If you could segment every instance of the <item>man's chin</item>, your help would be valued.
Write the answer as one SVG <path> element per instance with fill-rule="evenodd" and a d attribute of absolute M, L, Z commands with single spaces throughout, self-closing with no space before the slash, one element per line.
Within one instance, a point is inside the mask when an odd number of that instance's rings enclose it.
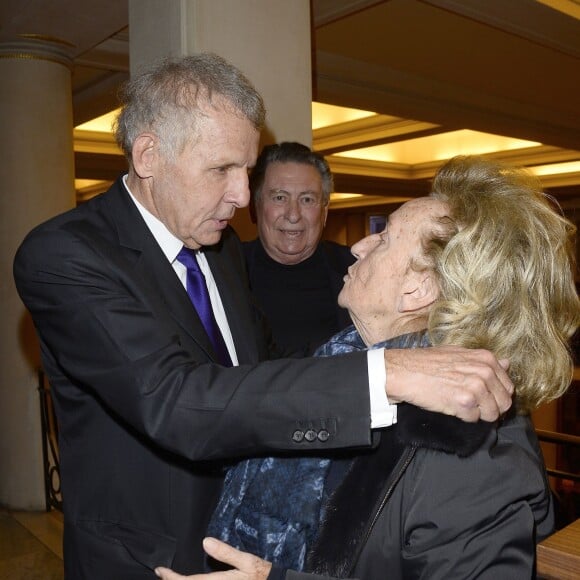
<path fill-rule="evenodd" d="M 219 243 L 221 239 L 223 234 L 223 230 L 214 231 L 209 233 L 203 237 L 202 244 L 204 246 L 211 246 Z"/>

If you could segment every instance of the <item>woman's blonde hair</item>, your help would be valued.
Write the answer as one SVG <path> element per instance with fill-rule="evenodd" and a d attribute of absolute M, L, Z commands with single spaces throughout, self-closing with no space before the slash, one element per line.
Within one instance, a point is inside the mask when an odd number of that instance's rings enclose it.
<path fill-rule="evenodd" d="M 552 200 L 542 192 L 539 182 L 527 172 L 473 156 L 453 158 L 440 169 L 434 179 L 432 196 L 449 204 L 451 219 L 443 220 L 436 226 L 431 239 L 426 241 L 426 253 L 439 278 L 441 293 L 429 316 L 429 330 L 433 344 L 451 344 L 474 348 L 485 348 L 510 361 L 509 374 L 516 388 L 516 406 L 519 412 L 524 413 L 563 394 L 571 382 L 573 367 L 569 346 L 570 339 L 580 323 L 580 305 L 574 281 L 575 262 L 574 225 L 560 214 Z"/>

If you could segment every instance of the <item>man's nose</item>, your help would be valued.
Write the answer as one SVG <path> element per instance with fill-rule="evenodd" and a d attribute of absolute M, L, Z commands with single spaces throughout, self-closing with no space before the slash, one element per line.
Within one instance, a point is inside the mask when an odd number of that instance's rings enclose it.
<path fill-rule="evenodd" d="M 301 212 L 300 203 L 298 199 L 290 198 L 285 206 L 285 210 L 284 215 L 289 221 L 294 222 L 298 221 L 301 217 Z"/>
<path fill-rule="evenodd" d="M 241 208 L 246 207 L 249 203 L 250 199 L 249 178 L 246 170 L 245 169 L 239 173 L 229 190 L 229 196 L 227 200 L 235 205 L 236 207 Z"/>

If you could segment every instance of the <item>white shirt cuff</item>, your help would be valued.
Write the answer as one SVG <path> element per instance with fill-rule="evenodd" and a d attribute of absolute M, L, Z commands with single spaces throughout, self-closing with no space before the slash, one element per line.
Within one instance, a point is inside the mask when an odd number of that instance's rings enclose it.
<path fill-rule="evenodd" d="M 387 372 L 385 367 L 384 352 L 383 348 L 367 351 L 367 357 L 370 397 L 371 423 L 371 429 L 391 426 L 397 422 L 397 405 L 389 403 L 386 391 Z"/>

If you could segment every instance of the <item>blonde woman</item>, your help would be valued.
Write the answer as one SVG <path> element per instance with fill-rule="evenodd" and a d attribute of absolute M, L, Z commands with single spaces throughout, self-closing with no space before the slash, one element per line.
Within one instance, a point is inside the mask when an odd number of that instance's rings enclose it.
<path fill-rule="evenodd" d="M 568 343 L 580 322 L 580 306 L 574 283 L 573 228 L 526 173 L 475 157 L 458 157 L 447 163 L 436 175 L 431 196 L 410 201 L 392 214 L 384 232 L 365 238 L 352 247 L 358 262 L 351 266 L 338 302 L 349 310 L 354 326 L 335 336 L 317 354 L 324 356 L 377 347 L 416 348 L 445 343 L 489 350 L 510 360 L 510 375 L 515 385 L 515 404 L 510 414 L 494 425 L 482 422 L 472 425 L 408 405 L 400 405 L 397 425 L 383 430 L 377 448 L 346 460 L 270 458 L 243 462 L 231 471 L 210 531 L 237 547 L 273 561 L 274 565 L 211 540 L 205 544 L 209 554 L 238 568 L 223 576 L 218 572 L 209 577 L 257 579 L 357 578 L 367 580 L 417 578 L 464 580 L 470 578 L 533 578 L 536 542 L 553 531 L 553 508 L 542 457 L 528 412 L 562 394 L 571 382 L 572 364 Z M 180 577 L 161 569 L 158 575 L 168 580 Z"/>

